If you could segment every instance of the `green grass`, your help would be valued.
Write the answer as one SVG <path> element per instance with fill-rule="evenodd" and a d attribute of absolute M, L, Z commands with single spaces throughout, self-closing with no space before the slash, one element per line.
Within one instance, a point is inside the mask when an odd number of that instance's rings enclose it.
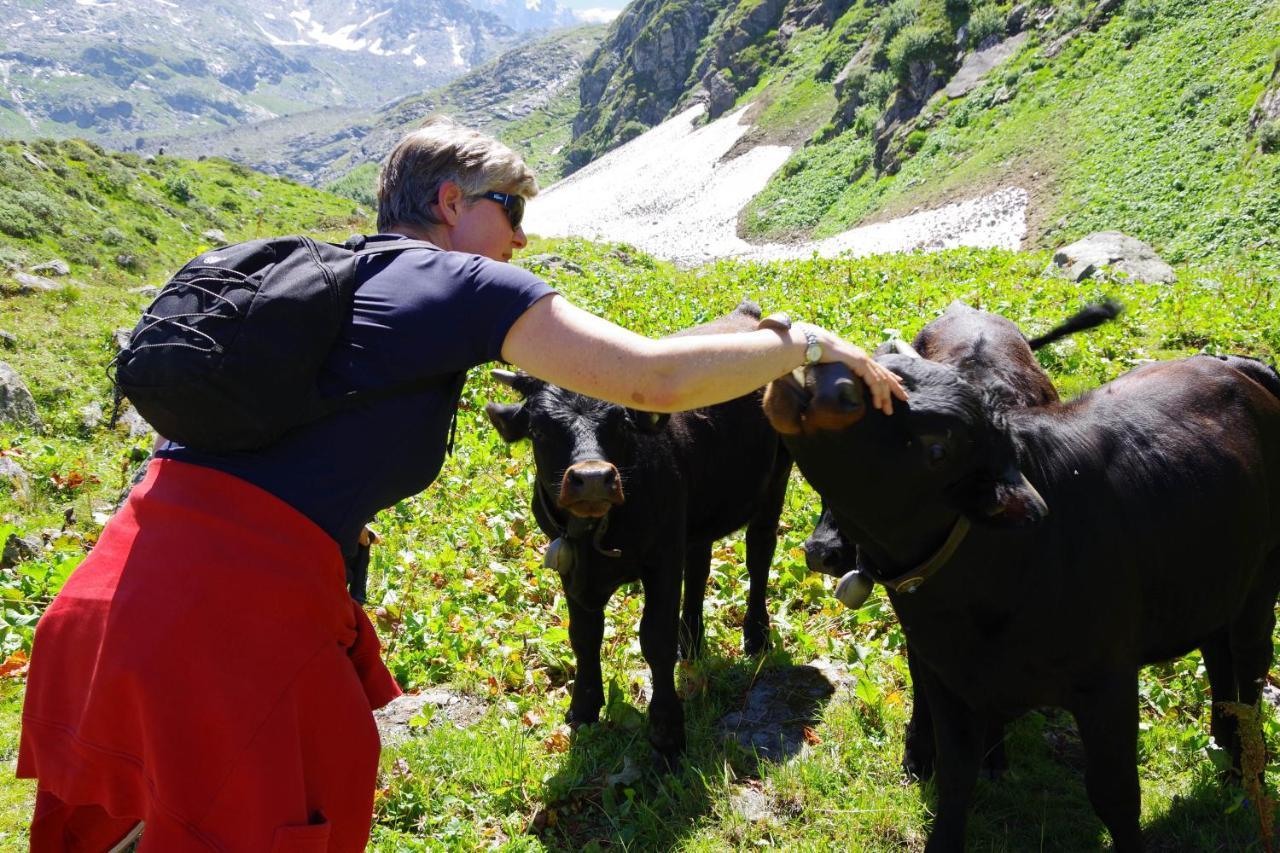
<path fill-rule="evenodd" d="M 1096 33 L 1082 33 L 1052 59 L 1035 43 L 964 98 L 949 102 L 939 95 L 925 110 L 935 124 L 895 177 L 857 171 L 858 148 L 844 139 L 855 131 L 796 153 L 806 167 L 780 172 L 753 205 L 743 224 L 757 238 L 805 232 L 817 238 L 845 230 L 871 215 L 898 212 L 998 186 L 1025 185 L 1033 192 L 1032 244 L 1055 246 L 1096 230 L 1117 229 L 1149 241 L 1174 262 L 1234 255 L 1272 265 L 1280 255 L 1280 156 L 1262 153 L 1245 131 L 1249 110 L 1271 74 L 1280 40 L 1280 6 L 1255 0 L 1218 0 L 1212 3 L 1153 0 L 1139 21 L 1120 13 Z M 810 207 L 771 206 L 772 200 L 805 196 L 844 175 L 847 185 L 820 216 Z M 992 106 L 992 96 L 1002 85 L 1015 93 L 1008 103 Z"/>
<path fill-rule="evenodd" d="M 527 445 L 506 446 L 481 413 L 485 401 L 512 397 L 480 370 L 464 392 L 456 449 L 433 488 L 380 514 L 369 596 L 394 674 L 410 690 L 446 683 L 490 705 L 480 721 L 464 729 L 439 720 L 383 754 L 372 850 L 469 849 L 492 844 L 507 849 L 921 849 L 926 835 L 934 792 L 905 783 L 897 766 L 910 699 L 900 632 L 883 595 L 852 613 L 833 601 L 827 580 L 807 574 L 800 546 L 818 517 L 817 499 L 797 476 L 789 493 L 769 591 L 774 649 L 761 660 L 740 654 L 746 583 L 741 536 L 717 544 L 707 595 L 707 658 L 681 670 L 691 743 L 683 770 L 662 778 L 649 771 L 637 630 L 642 596 L 624 588 L 609 606 L 602 661 L 612 695 L 602 723 L 561 738 L 574 664 L 559 578 L 540 565 L 544 543 L 527 504 L 533 461 Z M 745 296 L 827 326 L 870 348 L 894 332 L 908 337 L 955 298 L 1007 315 L 1030 334 L 1043 331 L 1089 300 L 1116 294 L 1129 306 L 1121 320 L 1040 353 L 1059 386 L 1072 393 L 1105 382 L 1139 361 L 1205 350 L 1280 355 L 1280 275 L 1269 267 L 1182 267 L 1173 286 L 1104 281 L 1077 283 L 1043 275 L 1047 255 L 983 251 L 759 264 L 722 263 L 683 272 L 623 246 L 535 240 L 528 253 L 558 252 L 583 270 L 555 272 L 552 283 L 578 304 L 646 334 L 659 335 L 719 315 Z M 215 222 L 193 212 L 153 216 L 135 197 L 181 175 L 198 203 L 214 211 L 232 239 L 257 233 L 256 213 L 218 213 L 220 199 L 264 192 L 255 202 L 273 211 L 262 227 L 342 236 L 352 203 L 215 163 L 132 163 L 88 152 L 63 165 L 111 203 L 110 218 L 79 207 L 63 223 L 99 237 L 109 223 L 126 238 L 142 223 L 162 231 L 145 274 L 113 267 L 106 248 L 98 266 L 76 259 L 75 292 L 5 298 L 0 327 L 18 336 L 18 347 L 0 355 L 28 379 L 47 427 L 42 434 L 0 426 L 0 447 L 33 475 L 30 495 L 0 483 L 0 534 L 58 528 L 71 509 L 74 521 L 51 553 L 0 574 L 0 656 L 29 649 L 33 621 L 92 540 L 145 440 L 81 424 L 78 412 L 87 402 L 110 403 L 102 365 L 111 357 L 110 331 L 131 324 L 145 301 L 131 287 L 160 281 L 168 267 L 200 248 L 199 231 Z M 1260 849 L 1253 811 L 1216 783 L 1207 737 L 1205 687 L 1194 656 L 1144 672 L 1142 752 L 1144 823 L 1152 849 Z M 1010 778 L 980 785 L 968 841 L 974 850 L 1092 849 L 1106 838 L 1083 793 L 1078 746 L 1062 716 L 1030 715 L 1012 728 Z M 854 685 L 816 708 L 815 738 L 789 763 L 761 763 L 714 733 L 717 719 L 737 708 L 758 676 L 820 657 L 850 668 Z M 0 782 L 0 850 L 20 850 L 32 787 L 10 780 Z M 10 763 L 21 687 L 0 681 L 0 733 Z M 32 262 L 55 252 L 57 237 L 0 240 L 0 253 Z M 759 790 L 770 816 L 757 822 L 737 814 L 732 801 L 746 785 Z M 128 201 L 99 187 L 116 166 L 134 175 Z M 642 771 L 634 780 L 609 781 L 630 766 Z M 52 202 L 73 207 L 79 200 L 51 194 Z M 194 235 L 176 224 L 190 216 Z"/>

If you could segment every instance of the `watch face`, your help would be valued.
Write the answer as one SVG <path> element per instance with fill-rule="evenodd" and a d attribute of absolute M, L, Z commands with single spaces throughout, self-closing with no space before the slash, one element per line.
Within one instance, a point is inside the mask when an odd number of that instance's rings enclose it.
<path fill-rule="evenodd" d="M 823 352 L 821 345 L 817 342 L 813 342 L 808 345 L 805 352 L 806 363 L 815 364 L 821 359 Z"/>

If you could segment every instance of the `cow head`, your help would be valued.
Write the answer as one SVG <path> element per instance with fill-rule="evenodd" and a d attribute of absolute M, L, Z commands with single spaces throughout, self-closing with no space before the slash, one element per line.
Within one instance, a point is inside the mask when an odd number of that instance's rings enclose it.
<path fill-rule="evenodd" d="M 670 416 L 640 412 L 571 392 L 523 373 L 495 370 L 492 376 L 519 392 L 525 399 L 517 404 L 489 403 L 484 411 L 505 441 L 512 442 L 528 438 L 532 442 L 539 486 L 561 511 L 580 518 L 600 518 L 626 500 L 622 474 L 634 463 L 639 436 L 662 432 Z"/>
<path fill-rule="evenodd" d="M 802 382 L 791 374 L 770 384 L 765 397 L 765 412 L 807 478 L 839 520 L 841 529 L 863 544 L 864 534 L 902 526 L 917 520 L 954 518 L 957 511 L 975 522 L 993 525 L 1017 525 L 1037 522 L 1048 512 L 1043 500 L 1018 469 L 1015 448 L 1000 416 L 992 410 L 980 389 L 965 381 L 953 367 L 918 358 L 905 346 L 896 354 L 884 354 L 878 359 L 901 377 L 910 394 L 910 403 L 896 402 L 891 417 L 865 405 L 864 383 L 838 362 L 806 368 Z"/>
<path fill-rule="evenodd" d="M 832 513 L 824 506 L 818 523 L 802 546 L 805 553 L 808 571 L 840 577 L 856 567 L 856 545 L 842 534 Z"/>

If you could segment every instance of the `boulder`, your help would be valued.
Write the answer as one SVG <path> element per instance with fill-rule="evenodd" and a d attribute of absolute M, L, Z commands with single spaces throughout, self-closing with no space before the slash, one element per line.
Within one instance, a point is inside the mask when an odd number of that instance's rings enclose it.
<path fill-rule="evenodd" d="M 947 97 L 952 99 L 962 97 L 974 90 L 986 77 L 990 71 L 1020 51 L 1029 38 L 1028 33 L 1022 32 L 987 49 L 967 54 L 960 68 L 948 83 L 944 90 Z"/>
<path fill-rule="evenodd" d="M 1280 120 L 1280 60 L 1278 60 L 1269 82 L 1258 99 L 1251 111 L 1249 122 L 1250 133 L 1256 133 L 1263 123 Z"/>
<path fill-rule="evenodd" d="M 227 237 L 223 231 L 219 229 L 209 229 L 201 233 L 202 238 L 218 245 L 226 245 L 227 241 Z"/>
<path fill-rule="evenodd" d="M 30 480 L 29 476 L 16 460 L 6 456 L 0 456 L 0 480 L 10 483 L 16 491 L 25 493 L 29 489 Z"/>
<path fill-rule="evenodd" d="M 11 290 L 18 295 L 30 295 L 43 292 L 55 292 L 62 289 L 62 285 L 44 277 L 16 271 L 13 275 L 13 280 L 16 286 L 11 286 Z"/>
<path fill-rule="evenodd" d="M 129 292 L 141 295 L 144 299 L 153 300 L 160 293 L 160 288 L 152 285 L 147 285 L 131 289 Z"/>
<path fill-rule="evenodd" d="M 7 349 L 15 349 L 17 345 L 18 341 L 17 337 L 13 334 L 7 331 L 0 330 L 0 345 Z"/>
<path fill-rule="evenodd" d="M 147 436 L 154 436 L 154 431 L 150 424 L 142 417 L 132 405 L 125 404 L 121 409 L 118 416 L 117 422 L 125 426 L 131 439 Z"/>
<path fill-rule="evenodd" d="M 1176 279 L 1172 267 L 1159 257 L 1149 244 L 1117 231 L 1107 231 L 1092 234 L 1055 252 L 1053 262 L 1073 280 L 1078 281 L 1092 277 L 1099 267 L 1109 267 L 1136 280 L 1148 283 L 1171 283 Z"/>
<path fill-rule="evenodd" d="M 43 544 L 41 540 L 35 537 L 22 537 L 12 532 L 4 543 L 3 548 L 0 552 L 0 568 L 11 568 L 19 563 L 39 556 L 43 549 Z"/>
<path fill-rule="evenodd" d="M 737 93 L 729 78 L 729 72 L 723 69 L 706 77 L 702 82 L 707 94 L 707 103 L 708 115 L 710 119 L 716 119 L 733 108 L 737 98 Z"/>
<path fill-rule="evenodd" d="M 42 425 L 32 396 L 21 376 L 6 363 L 0 361 L 0 424 L 10 423 L 39 429 Z"/>
<path fill-rule="evenodd" d="M 112 341 L 114 348 L 118 351 L 126 348 L 129 344 L 133 330 L 133 327 L 120 327 L 113 332 Z"/>
<path fill-rule="evenodd" d="M 59 259 L 52 259 L 48 261 L 31 268 L 31 272 L 38 275 L 54 276 L 57 277 L 69 275 L 70 271 L 70 266 L 66 261 Z"/>
<path fill-rule="evenodd" d="M 94 401 L 81 408 L 80 413 L 83 425 L 86 429 L 91 430 L 95 429 L 102 424 L 105 416 L 101 403 Z"/>

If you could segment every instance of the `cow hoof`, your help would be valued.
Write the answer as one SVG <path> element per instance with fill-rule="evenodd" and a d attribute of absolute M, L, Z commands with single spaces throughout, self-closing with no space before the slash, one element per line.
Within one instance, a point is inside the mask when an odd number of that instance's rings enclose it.
<path fill-rule="evenodd" d="M 750 632 L 744 635 L 744 652 L 749 656 L 761 655 L 769 649 L 769 634 L 767 630 L 762 632 Z"/>
<path fill-rule="evenodd" d="M 676 773 L 680 770 L 682 759 L 680 751 L 666 752 L 653 748 L 651 752 L 651 759 L 654 770 L 658 775 L 664 775 Z"/>
<path fill-rule="evenodd" d="M 905 774 L 914 781 L 922 783 L 927 781 L 932 777 L 934 769 L 934 756 L 930 754 L 926 756 L 917 754 L 909 749 L 904 752 L 902 760 L 902 767 Z"/>
<path fill-rule="evenodd" d="M 588 725 L 596 723 L 599 719 L 599 710 L 593 712 L 577 711 L 571 708 L 566 712 L 565 721 L 571 728 L 576 729 L 583 725 Z"/>

